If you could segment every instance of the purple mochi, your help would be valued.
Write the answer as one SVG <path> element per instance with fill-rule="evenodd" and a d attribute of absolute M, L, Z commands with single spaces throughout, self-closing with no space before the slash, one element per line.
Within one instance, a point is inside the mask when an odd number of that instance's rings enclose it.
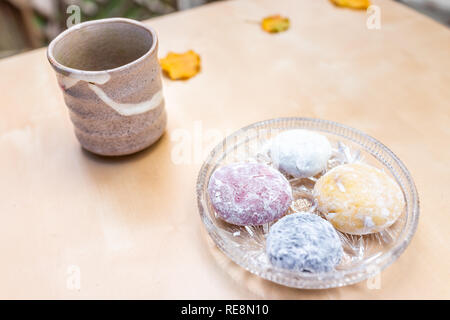
<path fill-rule="evenodd" d="M 227 165 L 220 168 L 213 172 L 209 181 L 208 188 L 208 192 L 211 202 L 219 217 L 229 223 L 237 225 L 261 225 L 273 221 L 282 217 L 289 207 L 292 201 L 292 190 L 290 185 L 286 178 L 277 170 L 267 165 L 258 163 L 246 163 L 242 162 Z"/>

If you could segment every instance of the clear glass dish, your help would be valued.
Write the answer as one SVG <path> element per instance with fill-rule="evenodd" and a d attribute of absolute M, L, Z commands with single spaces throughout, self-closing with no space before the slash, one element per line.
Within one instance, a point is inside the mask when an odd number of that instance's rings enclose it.
<path fill-rule="evenodd" d="M 419 216 L 419 198 L 412 177 L 405 166 L 392 151 L 375 139 L 355 129 L 330 121 L 308 118 L 280 118 L 256 123 L 241 129 L 229 136 L 213 149 L 201 168 L 197 182 L 197 196 L 199 212 L 208 233 L 220 250 L 238 265 L 263 278 L 289 287 L 311 289 L 322 289 L 343 286 L 359 282 L 375 275 L 395 261 L 407 247 L 416 230 Z M 349 235 L 339 232 L 345 254 L 341 262 L 334 271 L 325 273 L 294 272 L 273 267 L 265 255 L 265 237 L 271 225 L 245 227 L 228 224 L 217 217 L 208 197 L 207 188 L 210 176 L 215 169 L 225 164 L 240 161 L 253 161 L 271 164 L 267 151 L 270 139 L 280 132 L 291 129 L 306 129 L 319 132 L 328 138 L 333 147 L 333 155 L 329 161 L 327 170 L 339 164 L 360 161 L 382 169 L 397 181 L 403 192 L 406 206 L 399 219 L 389 228 L 379 233 L 361 236 Z M 316 203 L 310 192 L 320 174 L 312 178 L 302 179 L 288 178 L 293 189 L 294 199 L 289 212 L 308 212 L 320 215 L 316 208 Z"/>

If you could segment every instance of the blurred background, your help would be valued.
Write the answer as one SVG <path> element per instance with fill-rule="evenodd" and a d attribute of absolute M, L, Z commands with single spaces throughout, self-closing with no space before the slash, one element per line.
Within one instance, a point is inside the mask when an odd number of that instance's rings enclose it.
<path fill-rule="evenodd" d="M 68 5 L 79 5 L 81 16 L 81 22 L 89 20 L 111 17 L 125 17 L 139 20 L 143 20 L 153 17 L 166 14 L 180 10 L 184 10 L 218 0 L 0 0 L 0 58 L 2 58 L 47 45 L 53 38 L 66 28 L 67 12 Z M 391 0 L 403 3 L 421 12 L 450 27 L 450 0 Z"/>

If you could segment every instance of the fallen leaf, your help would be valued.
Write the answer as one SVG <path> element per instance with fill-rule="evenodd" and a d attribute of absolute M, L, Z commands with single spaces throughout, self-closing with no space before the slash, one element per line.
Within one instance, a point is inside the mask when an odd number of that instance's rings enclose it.
<path fill-rule="evenodd" d="M 283 17 L 280 15 L 273 15 L 265 18 L 261 21 L 261 25 L 263 29 L 264 30 L 270 33 L 276 33 L 280 32 L 285 31 L 289 28 L 290 24 L 289 18 L 285 17 Z"/>
<path fill-rule="evenodd" d="M 369 0 L 330 0 L 331 2 L 337 6 L 341 7 L 345 7 L 355 9 L 359 9 L 366 10 L 370 5 L 371 4 Z"/>
<path fill-rule="evenodd" d="M 183 80 L 188 79 L 196 75 L 200 70 L 200 56 L 192 50 L 190 50 L 184 53 L 180 53 L 169 52 L 165 58 L 160 59 L 160 64 L 163 71 L 170 79 L 175 80 Z"/>

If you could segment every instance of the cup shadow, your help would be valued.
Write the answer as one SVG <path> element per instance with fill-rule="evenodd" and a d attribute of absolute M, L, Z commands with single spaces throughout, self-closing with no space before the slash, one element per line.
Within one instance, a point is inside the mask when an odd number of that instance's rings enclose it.
<path fill-rule="evenodd" d="M 140 160 L 146 157 L 154 151 L 162 142 L 166 136 L 165 132 L 158 140 L 148 147 L 142 150 L 132 154 L 119 156 L 105 156 L 94 153 L 84 148 L 80 144 L 80 148 L 83 155 L 85 157 L 89 160 L 99 164 L 124 164 Z"/>

